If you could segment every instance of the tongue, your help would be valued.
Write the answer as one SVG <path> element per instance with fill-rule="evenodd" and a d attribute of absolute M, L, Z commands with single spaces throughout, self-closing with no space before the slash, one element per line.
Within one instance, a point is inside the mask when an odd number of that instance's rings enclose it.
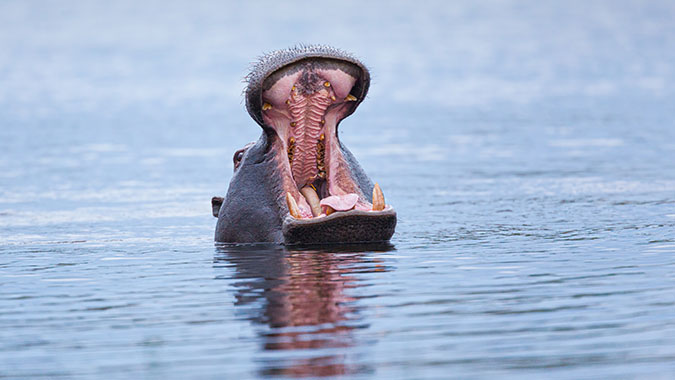
<path fill-rule="evenodd" d="M 328 206 L 337 211 L 345 211 L 350 210 L 354 208 L 359 198 L 357 194 L 351 193 L 352 194 L 340 195 L 334 195 L 321 199 L 320 204 L 323 207 Z"/>

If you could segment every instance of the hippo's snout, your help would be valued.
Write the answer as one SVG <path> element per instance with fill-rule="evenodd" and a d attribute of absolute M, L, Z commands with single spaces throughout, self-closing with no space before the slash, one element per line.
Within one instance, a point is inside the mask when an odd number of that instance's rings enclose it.
<path fill-rule="evenodd" d="M 393 235 L 396 222 L 396 214 L 392 206 L 386 204 L 380 186 L 373 184 L 352 155 L 340 142 L 337 133 L 339 123 L 354 111 L 367 94 L 370 81 L 369 72 L 362 63 L 344 52 L 326 47 L 311 46 L 275 52 L 263 57 L 248 77 L 246 100 L 249 113 L 263 129 L 263 135 L 259 141 L 236 153 L 234 158 L 235 170 L 227 196 L 219 210 L 216 241 L 235 242 L 273 241 L 289 244 L 302 244 L 387 241 Z"/>

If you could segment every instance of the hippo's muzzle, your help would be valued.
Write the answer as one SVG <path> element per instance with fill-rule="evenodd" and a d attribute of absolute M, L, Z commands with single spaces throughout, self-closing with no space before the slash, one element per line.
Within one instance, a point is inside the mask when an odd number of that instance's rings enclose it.
<path fill-rule="evenodd" d="M 215 239 L 221 242 L 275 242 L 289 244 L 313 244 L 388 241 L 393 234 L 396 223 L 396 214 L 392 206 L 386 204 L 380 186 L 373 184 L 349 151 L 340 143 L 337 132 L 339 123 L 354 111 L 366 95 L 369 85 L 369 73 L 363 64 L 344 52 L 327 47 L 311 46 L 274 52 L 262 58 L 249 75 L 246 96 L 247 111 L 265 131 L 259 140 L 236 152 L 234 158 L 235 170 L 226 199 L 214 198 L 214 213 L 218 218 Z"/>

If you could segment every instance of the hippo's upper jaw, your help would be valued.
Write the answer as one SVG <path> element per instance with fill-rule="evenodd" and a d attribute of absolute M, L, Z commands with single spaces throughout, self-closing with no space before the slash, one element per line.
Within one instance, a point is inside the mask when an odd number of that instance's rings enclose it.
<path fill-rule="evenodd" d="M 275 52 L 262 58 L 248 77 L 249 83 L 246 93 L 247 108 L 251 116 L 262 126 L 264 133 L 258 142 L 235 154 L 235 172 L 226 198 L 219 210 L 216 240 L 226 242 L 246 242 L 269 241 L 290 244 L 308 244 L 385 241 L 392 237 L 396 222 L 396 214 L 393 208 L 385 203 L 382 192 L 377 184 L 373 185 L 352 155 L 339 141 L 337 133 L 339 122 L 352 113 L 364 98 L 369 87 L 369 74 L 364 65 L 346 53 L 327 47 L 310 46 Z"/>

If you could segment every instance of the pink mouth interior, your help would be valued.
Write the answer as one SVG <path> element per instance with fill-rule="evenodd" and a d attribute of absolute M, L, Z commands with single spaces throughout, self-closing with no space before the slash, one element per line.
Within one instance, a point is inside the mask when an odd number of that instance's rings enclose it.
<path fill-rule="evenodd" d="M 353 105 L 356 98 L 349 93 L 356 83 L 357 78 L 337 68 L 314 61 L 303 61 L 281 69 L 286 73 L 263 93 L 263 119 L 265 124 L 274 128 L 280 140 L 277 149 L 284 150 L 278 156 L 284 158 L 279 161 L 281 171 L 284 175 L 283 184 L 285 192 L 289 192 L 297 202 L 302 218 L 310 218 L 325 215 L 329 207 L 333 211 L 347 211 L 352 209 L 371 210 L 372 206 L 365 198 L 363 193 L 353 179 L 349 167 L 341 153 L 336 133 L 337 125 Z M 310 188 L 314 191 L 316 197 L 306 195 Z"/>

